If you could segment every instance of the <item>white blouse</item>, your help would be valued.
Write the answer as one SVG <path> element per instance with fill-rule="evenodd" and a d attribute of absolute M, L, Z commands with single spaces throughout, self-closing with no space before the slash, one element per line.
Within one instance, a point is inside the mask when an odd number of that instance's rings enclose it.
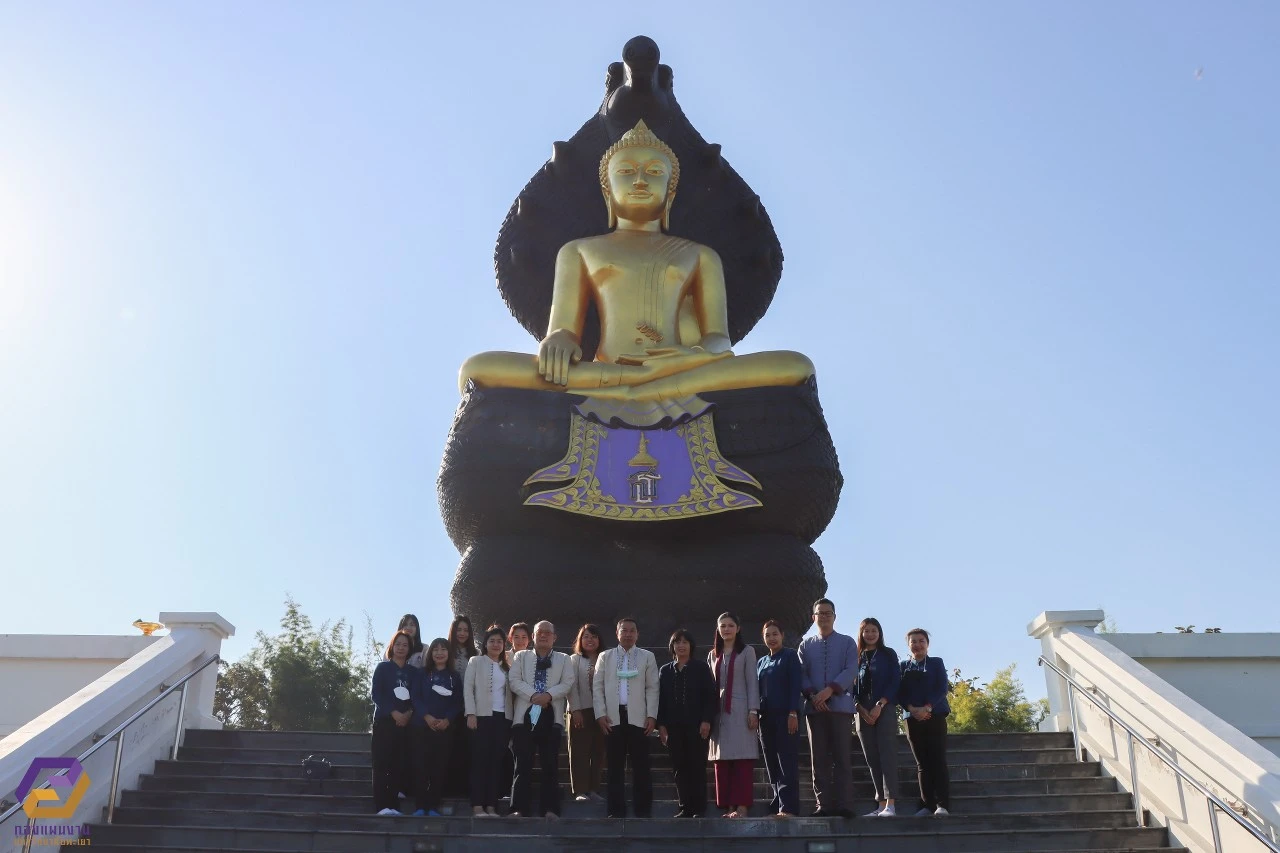
<path fill-rule="evenodd" d="M 505 714 L 507 674 L 498 662 L 490 660 L 492 671 L 492 710 L 499 714 Z"/>

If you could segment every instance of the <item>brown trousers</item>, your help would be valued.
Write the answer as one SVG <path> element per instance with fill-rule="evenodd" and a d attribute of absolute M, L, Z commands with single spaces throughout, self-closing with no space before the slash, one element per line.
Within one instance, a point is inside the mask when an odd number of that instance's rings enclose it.
<path fill-rule="evenodd" d="M 605 738 L 598 726 L 593 711 L 583 709 L 582 714 L 584 726 L 580 731 L 572 725 L 571 719 L 566 720 L 570 766 L 570 778 L 572 794 L 576 796 L 597 793 L 600 785 L 605 753 Z"/>

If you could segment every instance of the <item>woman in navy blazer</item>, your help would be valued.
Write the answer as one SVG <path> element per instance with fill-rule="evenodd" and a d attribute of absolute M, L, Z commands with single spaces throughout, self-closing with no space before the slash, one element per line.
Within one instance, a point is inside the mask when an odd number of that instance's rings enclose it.
<path fill-rule="evenodd" d="M 411 729 L 422 723 L 413 714 L 412 692 L 421 673 L 407 663 L 413 639 L 408 632 L 397 630 L 387 647 L 384 660 L 375 667 L 372 679 L 371 692 L 374 708 L 371 741 L 374 804 L 378 815 L 400 815 L 398 792 L 410 789 L 411 769 L 409 759 L 411 752 Z"/>
<path fill-rule="evenodd" d="M 790 817 L 799 815 L 799 782 L 798 745 L 799 715 L 804 700 L 801 695 L 802 669 L 796 650 L 783 646 L 784 636 L 780 624 L 770 618 L 763 626 L 763 638 L 769 654 L 759 659 L 757 669 L 760 692 L 761 715 L 759 733 L 773 797 L 770 803 L 771 810 L 779 817 Z"/>
<path fill-rule="evenodd" d="M 878 807 L 867 816 L 891 817 L 896 815 L 894 799 L 898 788 L 897 745 L 898 723 L 896 709 L 899 692 L 900 669 L 898 656 L 894 650 L 885 646 L 882 627 L 877 619 L 869 617 L 861 621 L 858 634 L 859 670 L 856 688 L 857 704 L 856 730 L 871 776 Z"/>
<path fill-rule="evenodd" d="M 414 815 L 438 816 L 444 793 L 444 787 L 456 728 L 461 726 L 464 711 L 463 680 L 456 671 L 452 657 L 453 649 L 446 638 L 435 638 L 424 654 L 425 664 L 413 694 L 414 714 L 425 724 L 414 728 L 415 796 L 419 809 Z"/>
<path fill-rule="evenodd" d="M 941 658 L 928 656 L 929 633 L 921 628 L 913 628 L 906 636 L 911 656 L 901 662 L 901 679 L 897 701 L 906 713 L 907 738 L 916 762 L 920 795 L 919 808 L 915 816 L 945 816 L 949 814 L 949 776 L 946 757 L 947 718 L 950 709 L 947 699 L 949 685 L 945 665 Z"/>

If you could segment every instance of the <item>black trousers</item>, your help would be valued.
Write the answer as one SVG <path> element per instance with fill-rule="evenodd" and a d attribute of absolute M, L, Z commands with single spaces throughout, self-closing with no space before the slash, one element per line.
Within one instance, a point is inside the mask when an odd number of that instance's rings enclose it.
<path fill-rule="evenodd" d="M 505 752 L 502 759 L 502 765 L 498 785 L 500 793 L 500 797 L 509 797 L 512 791 L 514 775 L 514 765 L 515 759 L 514 744 L 509 741 Z"/>
<path fill-rule="evenodd" d="M 373 721 L 371 749 L 373 773 L 373 795 L 375 810 L 380 811 L 385 808 L 399 809 L 398 795 L 410 778 L 409 760 L 412 753 L 411 726 L 399 727 L 390 716 L 377 718 Z"/>
<path fill-rule="evenodd" d="M 477 729 L 472 732 L 471 745 L 471 805 L 496 809 L 500 792 L 500 777 L 502 766 L 502 756 L 508 752 L 510 721 L 500 714 L 477 717 Z"/>
<path fill-rule="evenodd" d="M 470 792 L 471 746 L 474 733 L 466 726 L 465 717 L 460 717 L 453 721 L 447 732 L 452 733 L 452 741 L 450 750 L 448 770 L 445 779 L 445 796 L 454 797 L 468 797 Z"/>
<path fill-rule="evenodd" d="M 435 731 L 425 726 L 414 728 L 412 732 L 414 763 L 414 796 L 417 807 L 423 810 L 438 810 L 443 800 L 445 782 L 455 734 L 453 727 L 462 723 L 458 720 L 451 723 L 450 728 L 443 731 Z"/>
<path fill-rule="evenodd" d="M 949 774 L 946 755 L 947 715 L 935 715 L 928 720 L 921 721 L 908 717 L 906 724 L 908 742 L 916 762 L 920 797 L 918 808 L 935 809 L 939 806 L 949 810 Z"/>
<path fill-rule="evenodd" d="M 532 815 L 532 775 L 535 752 L 541 769 L 541 782 L 539 788 L 540 812 L 559 815 L 561 810 L 558 759 L 563 733 L 563 726 L 555 725 L 552 719 L 552 707 L 544 708 L 537 726 L 529 726 L 528 717 L 518 725 L 513 726 L 511 731 L 514 756 L 514 769 L 511 793 L 511 809 L 525 816 Z"/>
<path fill-rule="evenodd" d="M 630 724 L 626 706 L 620 706 L 620 720 L 613 721 L 612 729 L 606 740 L 607 764 L 607 785 L 608 815 L 623 818 L 626 813 L 625 780 L 626 766 L 629 759 L 632 768 L 633 780 L 632 788 L 634 812 L 637 817 L 651 817 L 653 800 L 649 747 L 643 729 Z"/>
<path fill-rule="evenodd" d="M 671 759 L 680 812 L 690 815 L 704 815 L 707 805 L 707 787 L 708 741 L 700 736 L 697 723 L 667 726 L 668 740 L 667 746 Z"/>
<path fill-rule="evenodd" d="M 770 784 L 774 792 L 769 806 L 773 813 L 783 812 L 799 816 L 799 786 L 798 779 L 799 769 L 798 748 L 799 734 L 788 734 L 788 713 L 784 711 L 765 711 L 760 721 L 759 733 Z"/>

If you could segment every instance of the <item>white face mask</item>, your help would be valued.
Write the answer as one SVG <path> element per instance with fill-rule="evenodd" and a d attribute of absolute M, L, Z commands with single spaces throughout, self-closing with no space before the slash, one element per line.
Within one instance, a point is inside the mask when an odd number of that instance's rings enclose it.
<path fill-rule="evenodd" d="M 399 685 L 392 691 L 395 697 L 400 700 L 408 700 L 410 697 L 410 692 L 404 685 Z"/>
<path fill-rule="evenodd" d="M 619 670 L 618 673 L 619 678 L 631 679 L 639 675 L 638 670 Z"/>
<path fill-rule="evenodd" d="M 453 690 L 438 684 L 432 686 L 433 691 L 442 696 L 451 696 Z"/>

